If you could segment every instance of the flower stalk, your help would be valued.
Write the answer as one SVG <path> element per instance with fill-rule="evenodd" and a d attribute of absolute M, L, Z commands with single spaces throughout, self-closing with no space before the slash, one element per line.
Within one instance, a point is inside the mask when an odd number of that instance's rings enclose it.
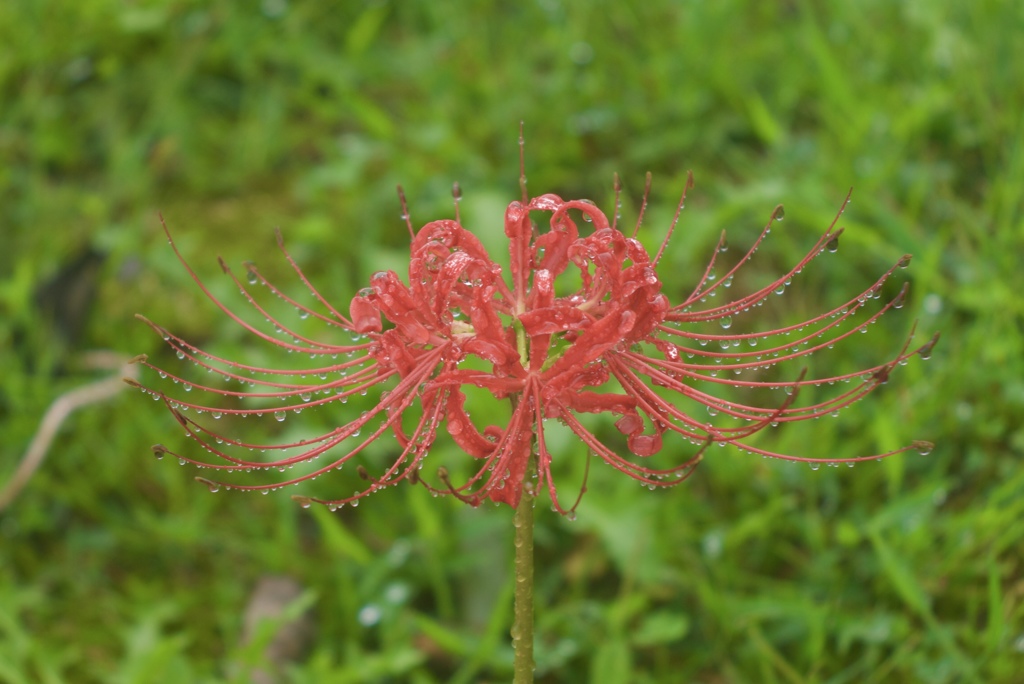
<path fill-rule="evenodd" d="M 514 684 L 531 684 L 534 680 L 534 514 L 535 497 L 531 480 L 524 487 L 522 496 L 513 516 L 515 557 L 514 564 L 514 619 L 511 633 L 514 652 Z M 535 471 L 536 459 L 532 457 L 529 472 Z"/>

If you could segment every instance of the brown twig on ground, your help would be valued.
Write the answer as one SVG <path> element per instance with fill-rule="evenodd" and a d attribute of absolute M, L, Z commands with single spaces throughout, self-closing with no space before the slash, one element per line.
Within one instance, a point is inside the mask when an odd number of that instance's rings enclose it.
<path fill-rule="evenodd" d="M 116 373 L 64 393 L 52 402 L 41 420 L 38 428 L 15 473 L 0 491 L 0 511 L 7 509 L 42 463 L 59 429 L 72 412 L 82 407 L 108 400 L 125 388 L 124 378 L 138 379 L 138 367 L 122 355 L 108 351 L 94 351 L 83 354 L 81 364 L 83 368 L 104 370 L 116 368 Z"/>

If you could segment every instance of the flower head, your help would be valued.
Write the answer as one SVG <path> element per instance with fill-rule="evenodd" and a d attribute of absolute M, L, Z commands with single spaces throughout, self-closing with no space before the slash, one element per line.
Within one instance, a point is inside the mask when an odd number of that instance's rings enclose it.
<path fill-rule="evenodd" d="M 524 488 L 547 490 L 556 511 L 569 512 L 557 495 L 547 435 L 551 418 L 575 434 L 592 453 L 616 469 L 653 488 L 676 485 L 690 475 L 710 444 L 730 444 L 762 456 L 815 463 L 866 460 L 932 446 L 922 441 L 886 453 L 847 459 L 774 453 L 747 442 L 765 427 L 834 414 L 884 384 L 892 371 L 914 354 L 927 358 L 938 337 L 913 350 L 908 340 L 896 354 L 874 366 L 827 377 L 807 377 L 800 360 L 849 338 L 904 302 L 906 286 L 890 301 L 870 312 L 886 281 L 911 260 L 905 256 L 864 291 L 821 314 L 787 327 L 739 333 L 727 329 L 784 288 L 811 260 L 836 249 L 842 228 L 835 228 L 839 216 L 796 265 L 773 281 L 742 296 L 726 297 L 733 279 L 784 214 L 779 205 L 748 252 L 716 278 L 717 261 L 726 244 L 724 234 L 691 295 L 674 304 L 663 290 L 658 270 L 686 197 L 685 189 L 671 226 L 654 256 L 588 200 L 565 200 L 551 193 L 528 199 L 523 182 L 523 199 L 507 206 L 503 228 L 509 244 L 508 274 L 488 253 L 478 238 L 456 219 L 431 221 L 414 233 L 410 222 L 411 247 L 407 279 L 392 271 L 376 272 L 343 314 L 312 286 L 277 237 L 281 250 L 314 302 L 302 304 L 271 284 L 252 263 L 241 280 L 221 261 L 247 303 L 268 321 L 273 332 L 255 326 L 220 302 L 185 263 L 194 281 L 222 311 L 268 345 L 312 359 L 307 367 L 275 369 L 238 363 L 207 353 L 143 318 L 179 355 L 223 380 L 203 385 L 160 370 L 190 393 L 187 398 L 138 385 L 167 406 L 186 432 L 208 455 L 201 460 L 179 453 L 177 458 L 218 471 L 219 477 L 197 478 L 211 486 L 264 491 L 307 480 L 362 459 L 370 443 L 388 436 L 398 446 L 387 464 L 359 463 L 356 468 L 368 485 L 348 496 L 330 500 L 296 496 L 305 506 L 317 501 L 335 508 L 405 479 L 476 505 L 488 500 L 517 506 Z M 216 420 L 224 415 L 284 418 L 312 407 L 335 410 L 339 424 L 325 434 L 283 444 L 252 444 L 219 433 Z M 457 485 L 443 466 L 432 485 L 419 471 L 443 432 L 474 461 L 473 474 Z M 325 327 L 325 342 L 299 333 L 270 311 L 256 291 L 268 291 Z M 468 392 L 510 403 L 509 419 L 503 424 L 481 424 L 470 415 Z M 303 473 L 268 484 L 221 483 L 230 472 L 274 468 L 282 471 L 306 463 Z M 338 404 L 371 390 L 381 391 L 377 405 L 355 416 Z M 652 463 L 669 435 L 687 447 L 672 463 Z M 797 402 L 801 390 L 826 383 L 845 389 L 807 403 Z M 592 414 L 610 415 L 620 439 L 599 438 Z M 717 422 L 682 407 L 683 402 L 722 417 Z M 153 450 L 159 457 L 171 452 L 158 444 Z M 709 322 L 722 329 L 707 333 Z"/>

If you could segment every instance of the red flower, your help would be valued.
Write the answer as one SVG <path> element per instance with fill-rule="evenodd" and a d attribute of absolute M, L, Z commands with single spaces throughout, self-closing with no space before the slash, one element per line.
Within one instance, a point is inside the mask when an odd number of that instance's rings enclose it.
<path fill-rule="evenodd" d="M 904 301 L 906 288 L 874 313 L 858 319 L 895 270 L 908 266 L 905 256 L 862 293 L 831 310 L 792 326 L 739 334 L 702 332 L 710 321 L 724 328 L 783 289 L 811 260 L 836 248 L 842 230 L 831 226 L 792 269 L 766 286 L 720 305 L 705 304 L 728 289 L 739 268 L 749 260 L 783 212 L 779 206 L 749 251 L 720 277 L 714 275 L 718 253 L 725 250 L 725 235 L 690 297 L 674 305 L 665 294 L 657 270 L 679 212 L 654 258 L 634 236 L 627 236 L 592 203 L 548 194 L 526 200 L 508 205 L 504 222 L 510 250 L 510 282 L 476 237 L 456 220 L 431 221 L 413 235 L 407 282 L 392 271 L 378 272 L 351 302 L 347 318 L 313 288 L 277 238 L 286 258 L 319 305 L 309 308 L 276 289 L 252 264 L 247 265 L 249 285 L 260 285 L 326 327 L 355 335 L 353 344 L 323 343 L 301 335 L 269 312 L 221 261 L 247 301 L 277 329 L 275 335 L 256 328 L 221 303 L 185 264 L 196 283 L 219 308 L 257 337 L 288 352 L 307 354 L 322 366 L 283 371 L 241 364 L 206 353 L 143 318 L 180 356 L 223 378 L 252 386 L 253 392 L 192 383 L 184 388 L 210 397 L 194 402 L 143 387 L 166 404 L 185 430 L 212 458 L 212 463 L 178 455 L 183 461 L 227 472 L 313 464 L 308 471 L 280 482 L 226 486 L 246 490 L 268 490 L 314 478 L 342 466 L 390 431 L 399 448 L 390 465 L 371 473 L 365 464 L 356 467 L 370 485 L 350 496 L 328 501 L 296 496 L 305 506 L 315 501 L 336 508 L 404 478 L 476 505 L 487 499 L 516 506 L 525 487 L 546 488 L 556 510 L 567 513 L 557 497 L 546 433 L 548 419 L 557 419 L 607 464 L 651 487 L 673 486 L 689 476 L 711 443 L 732 444 L 752 453 L 815 464 L 840 460 L 776 454 L 745 442 L 767 426 L 831 415 L 885 383 L 891 371 L 915 353 L 927 358 L 939 335 L 911 352 L 908 341 L 892 359 L 878 365 L 829 377 L 807 378 L 805 369 L 782 380 L 769 378 L 781 368 L 854 335 Z M 310 407 L 338 404 L 378 386 L 383 390 L 376 406 L 318 437 L 277 445 L 251 444 L 221 435 L 212 426 L 221 415 L 283 417 Z M 428 485 L 418 473 L 442 429 L 476 462 L 476 473 L 455 486 L 444 468 L 438 469 L 441 485 Z M 468 414 L 466 388 L 481 388 L 498 400 L 510 399 L 513 409 L 506 425 L 480 425 Z M 583 414 L 610 414 L 630 453 L 628 457 L 596 435 Z M 647 464 L 662 450 L 664 433 L 674 433 L 693 447 L 666 468 Z M 845 391 L 804 406 L 795 402 L 802 388 L 825 383 L 850 385 Z M 727 398 L 737 387 L 749 395 L 783 389 L 785 395 L 762 406 Z M 684 401 L 733 418 L 720 426 L 679 407 Z M 248 401 L 282 400 L 281 406 L 223 408 L 224 398 Z M 843 460 L 850 463 L 932 446 L 924 441 L 886 453 Z M 281 453 L 279 457 L 253 459 L 246 449 Z M 534 222 L 537 214 L 546 214 L 546 230 Z M 159 457 L 170 451 L 158 444 L 153 450 Z M 573 215 L 587 223 L 583 235 Z M 197 477 L 215 490 L 220 483 Z"/>

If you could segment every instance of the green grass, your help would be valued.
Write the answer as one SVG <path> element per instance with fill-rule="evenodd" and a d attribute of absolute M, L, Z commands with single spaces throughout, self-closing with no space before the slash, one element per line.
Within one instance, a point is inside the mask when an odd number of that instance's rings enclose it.
<path fill-rule="evenodd" d="M 168 367 L 176 361 L 132 314 L 139 312 L 234 359 L 257 360 L 262 351 L 204 300 L 173 259 L 156 218 L 161 211 L 191 263 L 222 293 L 231 293 L 213 258 L 256 261 L 266 273 L 287 275 L 272 238 L 277 225 L 309 277 L 343 306 L 374 270 L 400 268 L 408 245 L 393 186 L 404 185 L 416 223 L 451 215 L 450 183 L 462 184 L 464 222 L 497 249 L 504 205 L 518 196 L 517 123 L 525 121 L 530 189 L 610 203 L 613 172 L 625 182 L 624 221 L 635 215 L 646 170 L 655 173 L 653 201 L 640 236 L 652 246 L 663 236 L 689 168 L 698 178 L 668 256 L 667 290 L 687 294 L 723 227 L 736 248 L 751 242 L 777 202 L 788 212 L 752 267 L 763 278 L 794 261 L 831 219 L 852 184 L 842 248 L 770 313 L 785 320 L 848 296 L 905 253 L 912 253 L 911 299 L 847 357 L 861 365 L 886 357 L 917 318 L 920 339 L 943 331 L 934 357 L 902 368 L 883 391 L 831 421 L 771 432 L 758 444 L 793 453 L 875 453 L 918 438 L 937 442 L 933 454 L 817 471 L 717 449 L 683 488 L 653 494 L 607 468 L 595 468 L 576 523 L 541 510 L 538 516 L 538 680 L 544 682 L 1014 682 L 1024 668 L 1024 281 L 1019 262 L 1024 251 L 1023 8 L 1012 2 L 712 3 L 481 3 L 472 11 L 442 3 L 387 3 L 9 0 L 0 6 L 0 435 L 0 482 L 13 472 L 47 406 L 62 393 L 101 376 L 79 365 L 85 349 L 149 354 Z M 336 514 L 299 508 L 285 495 L 208 494 L 187 469 L 148 456 L 152 442 L 185 445 L 177 425 L 154 403 L 127 391 L 110 402 L 80 410 L 63 426 L 41 470 L 0 519 L 0 682 L 231 682 L 231 663 L 259 661 L 258 648 L 240 645 L 242 614 L 251 587 L 267 573 L 296 577 L 315 609 L 315 642 L 285 682 L 499 682 L 510 678 L 511 513 L 507 508 L 470 509 L 410 487 L 395 488 Z M 561 448 L 566 482 L 582 474 L 581 450 L 568 439 Z M 343 476 L 317 487 L 346 493 L 355 486 Z M 331 424 L 331 410 L 288 423 Z M 375 625 L 359 622 L 368 604 L 380 610 Z"/>

